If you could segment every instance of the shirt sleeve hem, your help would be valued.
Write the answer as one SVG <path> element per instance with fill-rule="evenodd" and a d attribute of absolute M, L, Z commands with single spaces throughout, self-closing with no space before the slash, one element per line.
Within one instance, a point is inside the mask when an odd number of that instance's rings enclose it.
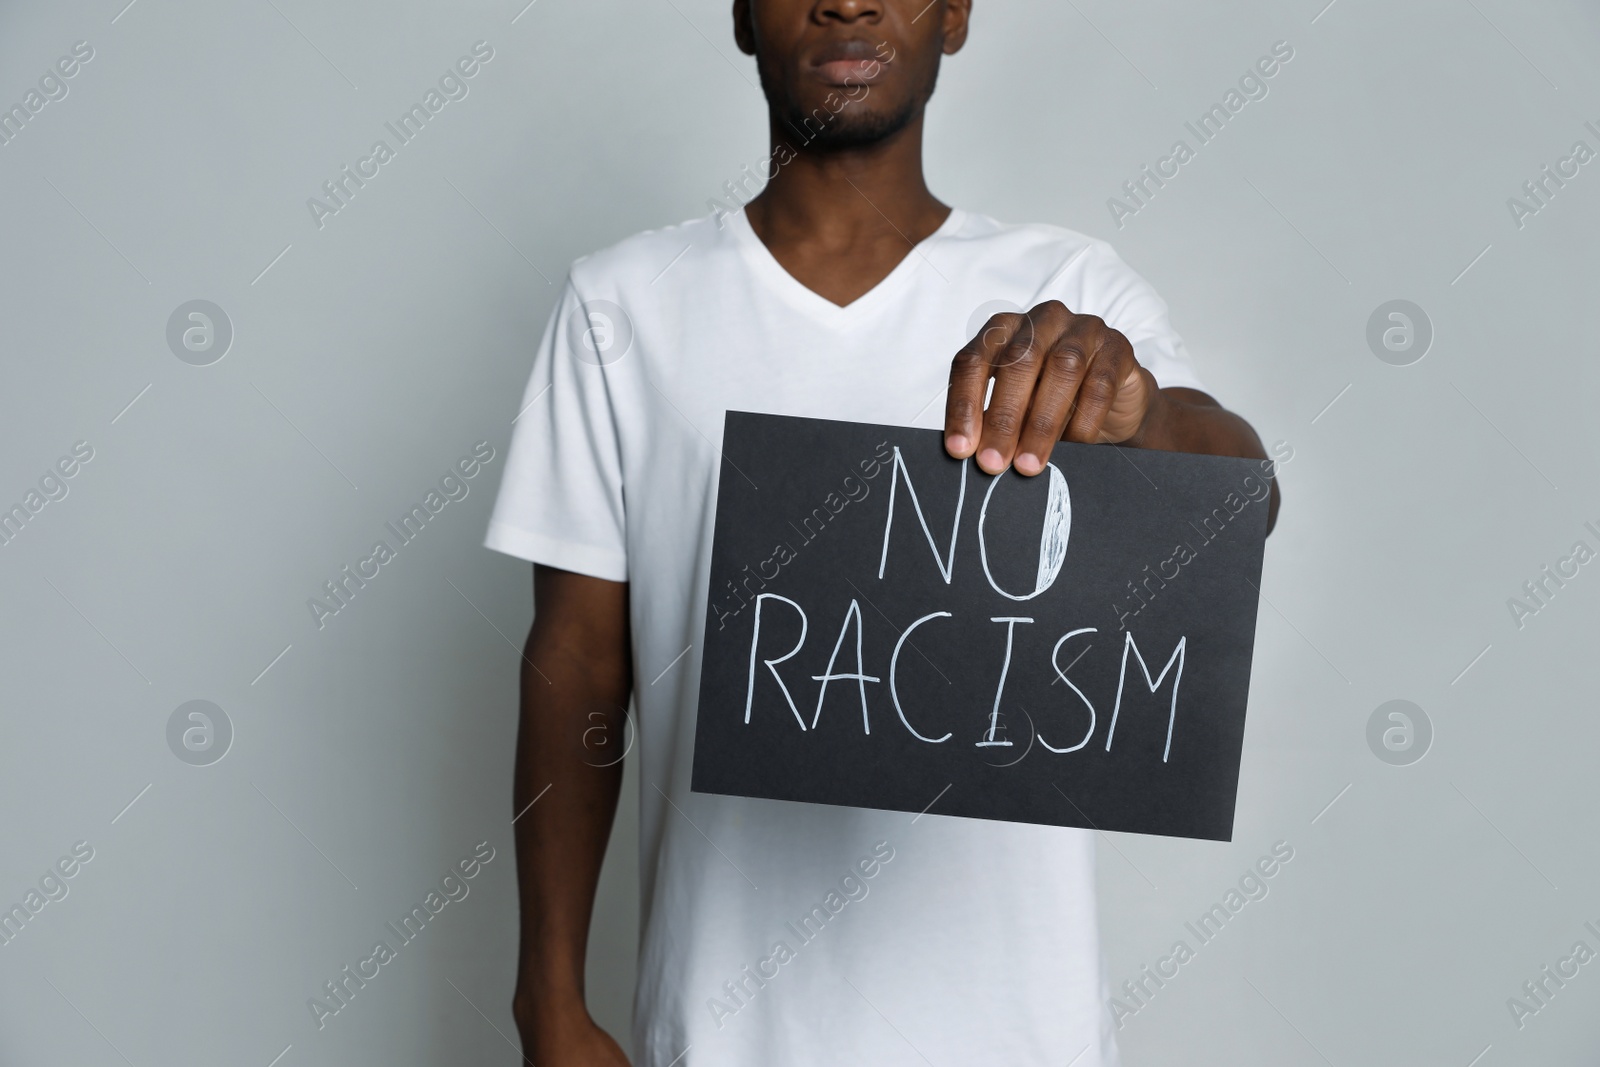
<path fill-rule="evenodd" d="M 486 547 L 527 561 L 611 581 L 627 582 L 627 561 L 625 552 L 543 536 L 500 522 L 491 522 L 484 543 Z"/>

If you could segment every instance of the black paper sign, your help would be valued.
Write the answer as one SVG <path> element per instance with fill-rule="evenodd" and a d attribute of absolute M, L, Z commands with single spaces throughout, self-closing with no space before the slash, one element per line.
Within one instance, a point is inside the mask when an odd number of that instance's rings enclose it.
<path fill-rule="evenodd" d="M 1058 444 L 1046 473 L 1027 479 L 1011 471 L 994 478 L 945 454 L 941 431 L 728 412 L 715 526 L 692 783 L 699 792 L 1231 841 L 1270 487 L 1259 461 L 1073 444 Z"/>

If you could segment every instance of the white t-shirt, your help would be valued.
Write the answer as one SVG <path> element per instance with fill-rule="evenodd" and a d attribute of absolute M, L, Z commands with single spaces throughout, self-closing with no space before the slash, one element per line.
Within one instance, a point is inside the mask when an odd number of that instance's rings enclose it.
<path fill-rule="evenodd" d="M 1093 835 L 1085 830 L 953 818 L 859 809 L 690 793 L 689 788 L 724 412 L 728 409 L 940 428 L 951 357 L 993 311 L 1025 309 L 1052 297 L 1117 327 L 1161 385 L 1200 387 L 1162 299 L 1103 242 L 1051 225 L 1007 225 L 958 209 L 870 292 L 842 308 L 802 286 L 769 254 L 742 213 L 645 232 L 577 262 L 541 342 L 517 420 L 486 545 L 529 561 L 630 584 L 641 797 L 642 932 L 633 1047 L 636 1067 L 988 1064 L 1109 1067 L 1117 1062 L 1097 937 Z"/>

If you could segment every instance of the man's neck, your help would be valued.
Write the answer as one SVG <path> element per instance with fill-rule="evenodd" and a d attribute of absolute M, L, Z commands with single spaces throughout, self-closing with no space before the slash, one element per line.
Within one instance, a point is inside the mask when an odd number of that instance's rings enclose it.
<path fill-rule="evenodd" d="M 937 230 L 951 211 L 927 189 L 922 167 L 922 116 L 918 116 L 902 130 L 874 144 L 857 148 L 824 150 L 798 147 L 793 132 L 774 118 L 772 132 L 773 160 L 789 159 L 745 209 L 751 226 L 778 262 L 803 285 L 836 304 L 848 304 L 878 284 L 918 243 Z"/>

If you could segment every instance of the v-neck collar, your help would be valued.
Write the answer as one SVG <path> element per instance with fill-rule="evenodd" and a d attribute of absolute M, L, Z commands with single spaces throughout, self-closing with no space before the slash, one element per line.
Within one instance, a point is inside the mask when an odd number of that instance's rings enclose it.
<path fill-rule="evenodd" d="M 731 215 L 730 225 L 746 262 L 772 292 L 794 308 L 827 325 L 842 325 L 855 320 L 888 301 L 915 271 L 931 267 L 926 257 L 927 251 L 936 241 L 957 231 L 965 221 L 966 214 L 961 208 L 952 208 L 944 222 L 931 234 L 913 247 L 882 280 L 848 305 L 838 305 L 803 284 L 782 266 L 755 232 L 743 210 Z"/>

